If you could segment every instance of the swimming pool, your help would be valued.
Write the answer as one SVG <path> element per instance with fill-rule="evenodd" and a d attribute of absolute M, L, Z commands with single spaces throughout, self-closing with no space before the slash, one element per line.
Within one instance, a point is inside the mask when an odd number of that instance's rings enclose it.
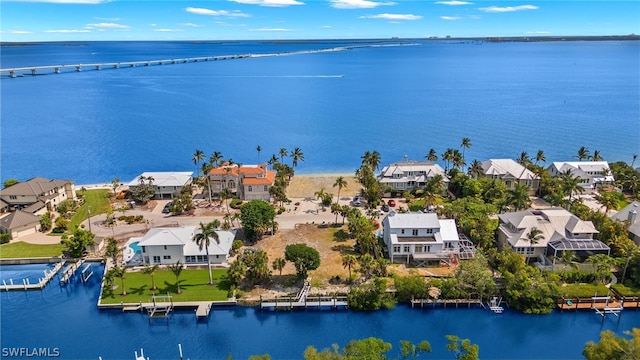
<path fill-rule="evenodd" d="M 137 241 L 130 243 L 128 246 L 133 250 L 135 254 L 141 254 L 142 251 L 140 246 L 138 244 L 140 243 Z"/>

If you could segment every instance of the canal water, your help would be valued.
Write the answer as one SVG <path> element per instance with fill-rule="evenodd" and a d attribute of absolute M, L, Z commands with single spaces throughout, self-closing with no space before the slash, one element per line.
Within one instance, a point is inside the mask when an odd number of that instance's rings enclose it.
<path fill-rule="evenodd" d="M 399 353 L 399 340 L 415 341 L 428 340 L 432 346 L 432 352 L 425 359 L 453 359 L 453 353 L 447 352 L 445 336 L 451 334 L 466 338 L 479 345 L 481 359 L 581 359 L 585 342 L 598 339 L 601 330 L 611 330 L 620 335 L 634 326 L 640 326 L 640 311 L 626 310 L 619 319 L 614 316 L 603 318 L 589 311 L 555 313 L 541 316 L 525 315 L 507 308 L 503 314 L 495 314 L 488 310 L 460 308 L 434 309 L 412 309 L 401 304 L 392 310 L 367 313 L 347 311 L 262 312 L 254 307 L 234 307 L 213 309 L 208 320 L 197 321 L 193 311 L 174 311 L 168 319 L 149 321 L 146 314 L 97 309 L 96 304 L 99 294 L 102 265 L 92 264 L 95 274 L 84 284 L 78 276 L 66 287 L 60 287 L 56 278 L 43 291 L 27 291 L 1 292 L 1 340 L 3 355 L 12 349 L 45 349 L 43 358 L 56 353 L 62 359 L 134 359 L 134 352 L 142 348 L 151 360 L 179 358 L 178 343 L 182 346 L 185 359 L 223 359 L 230 354 L 236 359 L 244 359 L 251 355 L 268 353 L 275 359 L 301 359 L 308 344 L 320 349 L 336 344 L 343 346 L 351 339 L 378 337 L 394 345 L 389 355 L 395 358 Z"/>

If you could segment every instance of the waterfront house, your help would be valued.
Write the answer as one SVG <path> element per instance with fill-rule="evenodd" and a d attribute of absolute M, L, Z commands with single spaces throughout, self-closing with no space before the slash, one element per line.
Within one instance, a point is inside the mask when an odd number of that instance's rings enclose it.
<path fill-rule="evenodd" d="M 12 239 L 16 239 L 20 237 L 36 233 L 40 230 L 40 217 L 28 212 L 21 210 L 17 210 L 0 218 L 0 233 L 8 233 Z"/>
<path fill-rule="evenodd" d="M 563 208 L 551 208 L 540 210 L 530 209 L 523 211 L 498 215 L 499 221 L 497 240 L 500 246 L 507 246 L 528 259 L 537 259 L 543 265 L 561 255 L 563 251 L 574 251 L 576 256 L 583 259 L 595 254 L 609 254 L 610 248 L 600 241 L 592 238 L 598 232 L 591 221 L 584 221 Z M 534 228 L 540 232 L 538 242 L 531 243 L 528 238 Z"/>
<path fill-rule="evenodd" d="M 573 177 L 577 177 L 581 178 L 580 185 L 584 190 L 584 193 L 588 194 L 594 191 L 597 185 L 606 184 L 612 184 L 615 180 L 613 175 L 610 170 L 608 162 L 604 161 L 579 161 L 575 162 L 553 162 L 552 164 L 547 170 L 551 176 L 558 176 L 569 170 Z"/>
<path fill-rule="evenodd" d="M 135 243 L 136 241 L 140 249 L 143 264 L 148 265 L 153 265 L 157 264 L 164 265 L 174 264 L 179 261 L 186 265 L 207 264 L 206 252 L 204 248 L 201 251 L 193 238 L 199 231 L 199 227 L 189 226 L 182 227 L 152 228 L 143 237 L 137 238 L 131 238 L 130 242 Z M 210 239 L 209 254 L 209 259 L 212 264 L 221 264 L 226 262 L 235 234 L 231 232 L 227 231 L 216 230 L 220 241 L 219 245 L 214 239 Z"/>
<path fill-rule="evenodd" d="M 469 240 L 460 238 L 454 219 L 439 219 L 435 213 L 425 213 L 419 212 L 411 213 L 397 213 L 392 209 L 383 221 L 383 236 L 386 249 L 391 262 L 397 262 L 414 263 L 419 266 L 431 262 L 438 262 L 454 263 L 461 259 L 468 259 L 473 257 L 475 253 L 475 248 Z"/>
<path fill-rule="evenodd" d="M 224 189 L 228 189 L 237 197 L 243 200 L 261 200 L 270 201 L 271 197 L 269 190 L 274 184 L 275 180 L 275 172 L 267 169 L 266 163 L 258 165 L 224 165 L 210 170 L 209 175 L 209 179 L 211 183 L 211 191 L 215 194 L 219 193 Z"/>
<path fill-rule="evenodd" d="M 55 210 L 56 206 L 66 199 L 76 200 L 76 194 L 73 182 L 69 180 L 52 180 L 41 177 L 36 177 L 26 181 L 18 183 L 6 188 L 0 190 L 0 200 L 7 204 L 9 210 L 23 210 L 30 213 L 39 215 L 43 214 L 47 211 Z"/>
<path fill-rule="evenodd" d="M 640 212 L 640 202 L 635 201 L 630 204 L 611 217 L 612 219 L 617 220 L 621 222 L 628 222 L 629 226 L 628 233 L 629 231 L 629 238 L 634 241 L 636 245 L 640 246 L 640 221 L 638 217 L 638 213 Z"/>
<path fill-rule="evenodd" d="M 405 161 L 393 163 L 384 167 L 378 177 L 379 182 L 385 187 L 387 186 L 396 191 L 408 191 L 425 186 L 426 183 L 438 175 L 442 176 L 444 186 L 445 190 L 449 182 L 449 180 L 444 170 L 440 165 L 429 162 L 410 161 L 406 158 Z"/>
<path fill-rule="evenodd" d="M 144 172 L 127 184 L 131 192 L 135 191 L 136 187 L 140 185 L 142 181 L 149 183 L 154 187 L 155 192 L 154 199 L 170 199 L 178 195 L 183 187 L 191 186 L 193 172 Z"/>
<path fill-rule="evenodd" d="M 538 191 L 540 184 L 540 178 L 525 167 L 511 159 L 489 159 L 481 163 L 483 173 L 486 178 L 497 180 L 505 184 L 507 188 L 511 190 L 515 189 L 516 185 L 526 185 L 529 189 L 529 194 L 533 195 Z"/>

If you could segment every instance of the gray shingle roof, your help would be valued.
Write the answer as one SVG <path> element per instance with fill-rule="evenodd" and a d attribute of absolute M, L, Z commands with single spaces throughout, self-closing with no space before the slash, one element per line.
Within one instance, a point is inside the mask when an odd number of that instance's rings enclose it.
<path fill-rule="evenodd" d="M 0 219 L 0 227 L 1 227 L 10 231 L 19 228 L 23 226 L 39 224 L 41 218 L 30 213 L 19 210 L 14 212 Z"/>

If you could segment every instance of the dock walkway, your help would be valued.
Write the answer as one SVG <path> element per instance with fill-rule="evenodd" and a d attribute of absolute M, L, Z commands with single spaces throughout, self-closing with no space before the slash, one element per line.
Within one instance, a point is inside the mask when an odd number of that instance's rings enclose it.
<path fill-rule="evenodd" d="M 320 309 L 324 308 L 339 309 L 346 309 L 348 306 L 347 296 L 307 296 L 301 299 L 292 296 L 286 297 L 264 298 L 266 299 L 260 298 L 260 309 L 286 310 L 303 309 L 313 308 Z"/>
<path fill-rule="evenodd" d="M 30 284 L 28 279 L 23 279 L 22 284 L 14 284 L 12 279 L 10 279 L 10 283 L 8 285 L 4 279 L 0 288 L 6 291 L 15 290 L 36 290 L 44 288 L 51 279 L 56 276 L 63 266 L 65 262 L 61 261 L 56 264 L 53 269 L 49 270 L 43 270 L 44 277 L 40 279 L 38 283 L 34 284 Z"/>

